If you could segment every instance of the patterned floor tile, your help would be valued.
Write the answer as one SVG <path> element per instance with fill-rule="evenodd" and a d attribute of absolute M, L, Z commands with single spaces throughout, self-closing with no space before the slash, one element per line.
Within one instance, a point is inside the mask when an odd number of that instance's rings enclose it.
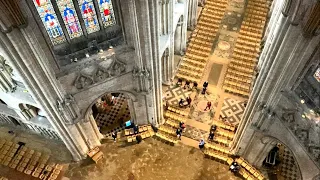
<path fill-rule="evenodd" d="M 239 123 L 243 115 L 245 109 L 244 104 L 246 102 L 236 100 L 231 98 L 225 98 L 223 104 L 222 108 L 221 109 L 220 116 L 227 119 L 226 120 L 230 123 L 235 125 Z"/>
<path fill-rule="evenodd" d="M 191 111 L 190 115 L 192 119 L 197 121 L 203 123 L 210 125 L 212 124 L 212 122 L 215 112 L 216 106 L 217 108 L 219 96 L 216 94 L 212 94 L 204 96 L 204 95 L 199 94 L 195 99 L 192 107 L 190 113 Z M 204 111 L 205 108 L 208 101 L 209 101 L 213 104 L 212 105 L 210 110 Z"/>
<path fill-rule="evenodd" d="M 119 96 L 114 99 L 115 104 L 110 108 L 106 111 L 102 113 L 99 113 L 97 117 L 95 119 L 98 126 L 103 134 L 109 133 L 113 130 L 121 131 L 124 127 L 123 123 L 131 118 L 129 109 L 127 101 L 123 94 L 120 94 Z"/>
<path fill-rule="evenodd" d="M 185 89 L 183 87 L 175 85 L 171 85 L 165 93 L 165 98 L 167 102 L 171 105 L 178 105 L 180 99 L 184 99 L 185 100 L 192 92 L 191 90 Z"/>
<path fill-rule="evenodd" d="M 186 128 L 182 135 L 189 138 L 199 141 L 202 138 L 206 139 L 207 138 L 209 133 L 207 132 L 209 131 L 205 131 L 188 125 L 186 125 Z"/>
<path fill-rule="evenodd" d="M 281 167 L 281 175 L 287 180 L 298 180 L 302 179 L 300 177 L 299 170 L 296 164 L 292 153 L 289 149 L 285 147 L 284 149 L 284 153 L 282 155 L 281 153 L 282 159 L 282 161 L 280 165 Z"/>

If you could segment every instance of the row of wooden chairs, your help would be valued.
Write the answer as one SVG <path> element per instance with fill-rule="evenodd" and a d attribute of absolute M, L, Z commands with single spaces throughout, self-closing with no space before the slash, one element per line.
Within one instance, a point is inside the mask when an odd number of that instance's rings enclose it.
<path fill-rule="evenodd" d="M 260 43 L 256 42 L 250 42 L 252 41 L 243 40 L 242 38 L 238 38 L 240 39 L 236 39 L 238 40 L 236 41 L 238 45 L 239 44 L 245 45 L 257 48 L 260 48 Z"/>
<path fill-rule="evenodd" d="M 260 55 L 256 52 L 252 52 L 245 50 L 237 48 L 234 48 L 234 52 L 238 54 L 245 55 L 249 57 L 249 58 L 253 58 L 252 57 L 257 59 L 259 56 Z"/>
<path fill-rule="evenodd" d="M 236 43 L 235 48 L 247 51 L 255 52 L 259 53 L 260 52 L 260 48 L 256 46 L 253 46 L 245 44 Z"/>
<path fill-rule="evenodd" d="M 205 62 L 201 62 L 194 60 L 190 58 L 185 57 L 184 56 L 183 61 L 181 64 L 183 63 L 192 64 L 192 66 L 200 68 L 204 68 L 206 65 L 206 63 Z"/>
<path fill-rule="evenodd" d="M 260 7 L 252 5 L 253 4 L 248 4 L 247 7 L 247 9 L 252 9 L 262 12 L 268 13 L 268 9 L 264 7 Z"/>
<path fill-rule="evenodd" d="M 221 144 L 212 143 L 208 142 L 207 144 L 206 142 L 206 146 L 205 144 L 206 148 L 208 148 L 213 149 L 227 155 L 231 155 L 232 154 L 229 148 L 225 146 L 219 145 Z"/>
<path fill-rule="evenodd" d="M 262 33 L 258 33 L 249 31 L 242 29 L 241 28 L 239 32 L 242 36 L 242 34 L 245 35 L 256 38 L 261 39 L 262 37 Z"/>
<path fill-rule="evenodd" d="M 208 148 L 204 150 L 204 154 L 208 156 L 213 157 L 219 160 L 221 160 L 225 162 L 227 162 L 229 158 L 228 155 L 226 155 L 224 154 L 219 151 L 212 149 Z"/>
<path fill-rule="evenodd" d="M 219 120 L 214 120 L 213 123 L 215 125 L 220 128 L 221 128 L 232 131 L 233 132 L 235 132 L 235 128 L 236 129 L 234 125 L 228 124 L 225 123 Z"/>
<path fill-rule="evenodd" d="M 251 173 L 254 177 L 253 179 L 257 179 L 261 180 L 265 179 L 262 173 L 260 172 L 245 160 L 241 157 L 239 159 L 238 157 L 235 161 L 245 169 L 246 171 Z M 245 172 L 243 172 L 243 177 L 245 174 Z M 249 173 L 248 176 L 250 175 Z"/>
<path fill-rule="evenodd" d="M 240 89 L 246 91 L 250 91 L 250 84 L 243 82 L 239 81 L 235 81 L 227 79 L 225 81 L 226 86 L 227 85 L 229 85 L 234 86 L 239 88 L 237 89 Z"/>
<path fill-rule="evenodd" d="M 200 79 L 202 76 L 202 71 L 201 73 L 197 72 L 193 72 L 195 71 L 189 69 L 179 68 L 178 73 L 180 73 L 190 76 L 188 77 L 192 77 Z"/>
<path fill-rule="evenodd" d="M 138 131 L 141 132 L 146 132 L 144 131 L 152 130 L 152 129 L 151 125 L 141 125 L 143 126 L 138 126 Z M 134 134 L 134 129 L 132 128 L 128 129 L 125 129 L 125 136 L 132 135 Z"/>
<path fill-rule="evenodd" d="M 215 135 L 213 141 L 216 142 L 220 143 L 227 147 L 229 147 L 230 146 L 232 141 L 228 139 L 228 138 L 223 136 Z"/>
<path fill-rule="evenodd" d="M 237 81 L 250 84 L 252 80 L 253 79 L 247 78 L 244 76 L 238 76 L 230 74 L 226 74 L 226 79 L 227 77 L 228 81 Z"/>
<path fill-rule="evenodd" d="M 196 44 L 192 42 L 190 42 L 188 46 L 189 47 L 191 47 L 197 49 L 206 51 L 210 52 L 212 48 L 210 47 L 206 47 Z"/>
<path fill-rule="evenodd" d="M 243 20 L 242 25 L 244 25 L 255 28 L 263 29 L 264 28 L 264 24 L 259 24 L 248 21 L 244 21 Z"/>
<path fill-rule="evenodd" d="M 237 42 L 239 40 L 250 41 L 248 42 L 258 43 L 260 46 L 261 40 L 260 38 L 252 37 L 246 34 L 240 34 L 237 39 Z"/>
<path fill-rule="evenodd" d="M 198 78 L 191 77 L 189 76 L 178 72 L 176 75 L 176 77 L 188 80 L 189 81 L 193 81 L 199 83 L 200 81 L 200 79 Z"/>
<path fill-rule="evenodd" d="M 178 108 L 170 106 L 168 108 L 169 112 L 170 111 L 178 114 L 184 116 L 188 116 L 189 112 L 188 114 L 188 111 Z"/>
<path fill-rule="evenodd" d="M 187 117 L 183 116 L 182 115 L 182 114 L 174 112 L 166 111 L 165 114 L 165 116 L 174 120 L 176 120 L 180 122 L 185 122 L 189 119 Z M 170 109 L 170 106 L 169 107 Z"/>
<path fill-rule="evenodd" d="M 11 168 L 37 178 L 39 177 L 41 180 L 41 175 L 44 177 L 46 174 L 46 179 L 53 180 L 57 179 L 63 166 L 57 165 L 58 170 L 55 170 L 55 168 L 50 168 L 53 163 L 47 164 L 50 156 L 46 154 L 42 154 L 41 152 L 35 151 L 24 146 L 2 139 L 0 141 L 0 156 L 1 162 L 4 166 L 8 166 Z"/>
<path fill-rule="evenodd" d="M 245 72 L 246 73 L 251 74 L 255 71 L 254 70 L 253 68 L 248 68 L 232 63 L 230 63 L 229 66 L 231 68 L 233 68 L 239 71 Z"/>
<path fill-rule="evenodd" d="M 158 129 L 159 130 L 163 131 L 170 134 L 175 135 L 176 131 L 177 130 L 173 128 L 173 127 L 165 125 L 165 124 L 161 125 L 160 125 Z"/>
<path fill-rule="evenodd" d="M 190 46 L 190 43 L 195 43 L 195 41 L 196 39 L 203 40 L 206 42 L 206 41 L 208 38 L 207 39 L 203 37 L 210 37 L 209 41 L 210 39 L 213 40 L 216 36 L 217 30 L 209 31 L 211 30 L 206 30 L 206 27 L 203 26 L 203 28 L 198 28 L 194 30 L 198 32 L 196 33 L 192 33 L 191 37 L 192 37 L 188 46 Z M 211 50 L 211 43 L 207 42 L 208 43 L 204 43 L 205 47 L 206 48 L 210 48 Z M 203 47 L 202 43 L 201 46 Z M 198 42 L 197 44 L 199 45 Z M 199 38 L 196 38 L 197 37 Z"/>
<path fill-rule="evenodd" d="M 235 134 L 236 133 L 228 130 L 222 129 L 224 128 L 217 127 L 217 130 L 215 132 L 216 134 L 229 138 L 229 139 L 233 139 L 233 138 Z"/>
<path fill-rule="evenodd" d="M 171 135 L 172 134 L 168 134 L 162 131 L 158 131 L 156 134 L 156 136 L 162 139 L 172 143 L 175 144 L 179 141 L 177 139 L 176 137 Z"/>
<path fill-rule="evenodd" d="M 248 1 L 248 5 L 257 7 L 261 8 L 268 9 L 269 5 L 266 3 L 262 3 L 250 1 Z"/>
<path fill-rule="evenodd" d="M 155 134 L 153 130 L 147 130 L 149 131 L 140 132 L 137 134 L 133 134 L 125 137 L 127 137 L 127 142 L 132 143 L 130 142 L 135 142 L 136 140 L 136 136 L 140 135 L 142 138 L 143 139 L 151 137 Z"/>
<path fill-rule="evenodd" d="M 249 6 L 250 7 L 246 9 L 247 13 L 247 14 L 261 16 L 262 17 L 266 17 L 267 16 L 267 12 L 266 11 L 262 11 L 258 10 L 261 8 L 257 7 L 253 7 Z"/>
<path fill-rule="evenodd" d="M 179 122 L 180 124 L 180 122 L 176 120 L 170 118 L 166 118 L 166 119 L 165 123 L 175 128 L 179 128 L 180 126 Z"/>
<path fill-rule="evenodd" d="M 252 68 L 256 67 L 256 63 L 251 61 L 244 61 L 240 59 L 233 58 L 232 60 L 231 58 L 231 63 L 237 64 L 245 67 Z"/>
<path fill-rule="evenodd" d="M 227 73 L 233 75 L 246 77 L 244 78 L 251 78 L 254 76 L 251 74 L 249 74 L 242 72 L 229 68 L 228 67 Z"/>
<path fill-rule="evenodd" d="M 251 94 L 247 91 L 243 91 L 245 90 L 240 89 L 237 87 L 229 85 L 227 85 L 227 84 L 223 86 L 224 89 L 229 92 L 241 95 L 247 97 Z"/>
<path fill-rule="evenodd" d="M 193 65 L 186 62 L 182 62 L 180 65 L 180 68 L 192 70 L 199 73 L 202 72 L 203 68 L 198 67 L 194 67 Z"/>
<path fill-rule="evenodd" d="M 259 33 L 263 33 L 263 29 L 249 26 L 250 25 L 242 25 L 241 28 L 242 29 L 247 31 Z"/>
<path fill-rule="evenodd" d="M 246 54 L 244 55 L 241 51 L 240 53 L 236 52 L 235 51 L 232 55 L 233 58 L 236 59 L 244 61 L 252 62 L 257 63 L 258 60 L 257 59 L 258 56 L 256 55 L 258 54 L 252 53 L 252 56 L 247 56 Z"/>

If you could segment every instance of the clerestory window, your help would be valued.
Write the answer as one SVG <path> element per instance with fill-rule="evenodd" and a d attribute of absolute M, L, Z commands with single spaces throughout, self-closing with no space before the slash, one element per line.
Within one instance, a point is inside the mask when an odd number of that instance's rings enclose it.
<path fill-rule="evenodd" d="M 113 9 L 112 0 L 79 0 L 75 1 L 71 0 L 33 0 L 35 6 L 41 19 L 43 24 L 50 39 L 54 45 L 60 44 L 65 42 L 67 38 L 70 39 L 74 39 L 82 36 L 85 34 L 90 34 L 101 30 L 102 29 L 115 25 L 116 21 Z"/>

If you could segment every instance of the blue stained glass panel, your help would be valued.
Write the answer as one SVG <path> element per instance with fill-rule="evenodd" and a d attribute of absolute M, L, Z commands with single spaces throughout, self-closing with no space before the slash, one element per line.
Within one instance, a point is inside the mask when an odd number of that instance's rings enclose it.
<path fill-rule="evenodd" d="M 52 5 L 50 0 L 34 0 L 34 4 L 43 23 L 50 38 L 50 39 L 54 45 L 62 43 L 66 41 L 65 37 L 62 30 L 61 26 L 58 20 L 55 12 Z"/>
<path fill-rule="evenodd" d="M 83 34 L 80 23 L 79 22 L 76 11 L 73 4 L 72 0 L 57 0 L 57 4 L 60 11 L 61 16 L 62 16 L 66 27 L 70 38 L 71 39 L 82 36 Z"/>
<path fill-rule="evenodd" d="M 102 20 L 104 27 L 112 26 L 112 25 L 116 24 L 116 22 L 113 8 L 112 1 L 110 0 L 98 0 L 99 4 L 99 8 Z"/>
<path fill-rule="evenodd" d="M 80 10 L 81 10 L 82 17 L 86 27 L 87 33 L 89 34 L 100 30 L 99 22 L 98 22 L 94 6 L 92 0 L 78 0 Z"/>

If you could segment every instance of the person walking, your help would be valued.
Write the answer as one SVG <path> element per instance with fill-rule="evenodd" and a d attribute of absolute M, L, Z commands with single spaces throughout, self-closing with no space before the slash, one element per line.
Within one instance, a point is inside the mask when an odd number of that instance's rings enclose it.
<path fill-rule="evenodd" d="M 212 142 L 214 137 L 214 131 L 210 131 L 209 135 L 208 140 Z"/>
<path fill-rule="evenodd" d="M 186 100 L 188 104 L 189 108 L 192 101 L 192 99 L 188 96 Z"/>
<path fill-rule="evenodd" d="M 181 136 L 182 130 L 179 128 L 177 128 L 176 133 L 179 140 L 181 140 Z"/>
<path fill-rule="evenodd" d="M 115 142 L 116 142 L 117 134 L 117 132 L 115 131 L 113 131 L 112 134 L 111 134 L 114 141 Z"/>
<path fill-rule="evenodd" d="M 187 85 L 188 89 L 190 89 L 190 81 L 186 80 L 184 87 L 185 90 Z"/>
<path fill-rule="evenodd" d="M 180 107 L 183 107 L 184 104 L 184 100 L 182 99 L 180 99 L 179 104 Z"/>
<path fill-rule="evenodd" d="M 202 150 L 203 150 L 205 143 L 204 139 L 200 139 L 199 144 L 199 149 Z"/>
<path fill-rule="evenodd" d="M 181 121 L 179 124 L 179 126 L 182 132 L 184 131 L 185 127 L 185 123 Z"/>
<path fill-rule="evenodd" d="M 211 102 L 209 101 L 208 100 L 206 108 L 204 110 L 205 112 L 208 108 L 210 111 L 211 107 Z"/>

